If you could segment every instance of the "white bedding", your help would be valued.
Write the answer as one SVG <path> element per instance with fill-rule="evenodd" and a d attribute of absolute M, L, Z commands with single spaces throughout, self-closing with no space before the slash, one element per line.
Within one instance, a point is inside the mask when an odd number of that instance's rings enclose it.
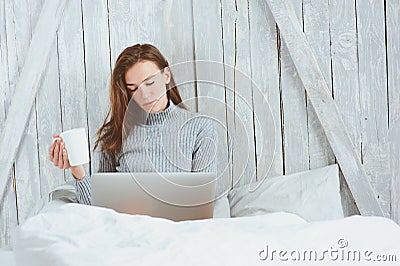
<path fill-rule="evenodd" d="M 387 218 L 354 216 L 330 221 L 309 223 L 294 214 L 284 213 L 276 213 L 247 217 L 210 219 L 194 221 L 175 222 L 160 218 L 154 218 L 142 215 L 130 215 L 122 214 L 103 208 L 69 203 L 31 217 L 17 231 L 13 248 L 17 259 L 16 265 L 86 265 L 231 265 L 289 265 L 310 265 L 309 254 L 317 255 L 318 262 L 311 263 L 311 265 L 397 265 L 400 260 L 400 227 Z M 366 261 L 375 259 L 377 255 L 393 255 L 397 257 L 386 258 L 398 261 L 377 264 Z M 349 251 L 353 251 L 360 254 L 360 262 L 354 262 L 352 254 L 349 261 L 341 255 Z M 300 253 L 300 261 L 292 261 Z M 303 259 L 303 253 L 307 253 L 307 258 Z M 268 254 L 268 258 L 262 260 Z"/>
<path fill-rule="evenodd" d="M 15 264 L 14 255 L 12 251 L 13 250 L 4 249 L 0 249 L 0 265 L 9 266 L 14 266 Z"/>

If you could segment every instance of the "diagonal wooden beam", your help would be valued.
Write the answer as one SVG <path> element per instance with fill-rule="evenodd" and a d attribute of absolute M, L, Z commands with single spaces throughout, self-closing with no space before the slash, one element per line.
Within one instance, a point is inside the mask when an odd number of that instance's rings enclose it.
<path fill-rule="evenodd" d="M 40 81 L 46 67 L 50 50 L 68 0 L 48 0 L 44 2 L 26 58 L 12 98 L 5 125 L 2 129 L 0 141 L 0 185 L 1 199 L 5 194 L 5 190 L 11 168 L 19 147 L 37 93 Z"/>
<path fill-rule="evenodd" d="M 307 41 L 295 13 L 288 0 L 266 0 L 278 26 L 289 51 L 293 62 L 315 111 L 348 184 L 359 209 L 362 215 L 374 215 L 383 216 L 383 212 L 375 196 L 374 191 L 358 156 L 343 122 L 339 111 L 333 99 L 332 98 L 325 80 L 310 46 Z"/>

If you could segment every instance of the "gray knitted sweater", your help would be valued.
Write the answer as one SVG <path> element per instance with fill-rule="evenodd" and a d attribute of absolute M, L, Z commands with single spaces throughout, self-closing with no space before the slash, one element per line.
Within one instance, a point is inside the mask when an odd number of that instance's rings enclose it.
<path fill-rule="evenodd" d="M 148 115 L 145 123 L 140 123 L 135 125 L 123 141 L 122 148 L 120 154 L 116 155 L 109 152 L 101 152 L 100 157 L 98 172 L 212 172 L 216 172 L 216 162 L 217 136 L 213 120 L 198 113 L 193 113 L 174 105 L 171 100 L 166 109 L 157 113 Z M 79 203 L 91 205 L 91 196 L 90 175 L 87 174 L 83 179 L 76 181 L 76 189 L 77 199 Z"/>

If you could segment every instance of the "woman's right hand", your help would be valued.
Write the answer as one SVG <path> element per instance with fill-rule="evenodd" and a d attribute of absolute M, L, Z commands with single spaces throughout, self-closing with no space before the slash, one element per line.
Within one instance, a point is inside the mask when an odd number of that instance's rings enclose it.
<path fill-rule="evenodd" d="M 65 146 L 65 145 L 61 137 L 57 134 L 53 134 L 53 142 L 49 149 L 50 161 L 52 161 L 54 165 L 55 166 L 61 169 L 67 169 L 71 167 L 67 156 L 67 152 Z"/>
<path fill-rule="evenodd" d="M 73 175 L 76 179 L 82 179 L 85 175 L 85 171 L 82 165 L 74 166 L 71 167 L 70 163 L 69 163 L 67 150 L 63 141 L 61 137 L 57 134 L 53 134 L 53 142 L 49 149 L 50 161 L 53 162 L 54 166 L 55 166 L 61 169 L 66 169 L 71 168 L 71 171 Z"/>

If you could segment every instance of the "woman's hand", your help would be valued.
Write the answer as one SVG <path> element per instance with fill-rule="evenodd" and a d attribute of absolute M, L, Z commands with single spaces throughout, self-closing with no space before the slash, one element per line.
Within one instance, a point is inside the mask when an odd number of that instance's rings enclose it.
<path fill-rule="evenodd" d="M 67 149 L 65 148 L 65 144 L 62 139 L 58 134 L 53 134 L 53 139 L 56 139 L 50 147 L 49 149 L 50 161 L 53 162 L 54 166 L 55 166 L 61 169 L 66 169 L 71 168 L 71 171 L 73 175 L 76 179 L 81 179 L 85 176 L 85 172 L 83 167 L 82 165 L 74 166 L 71 167 L 68 157 Z"/>
<path fill-rule="evenodd" d="M 67 169 L 71 167 L 68 158 L 67 151 L 65 147 L 65 145 L 61 137 L 57 134 L 53 134 L 53 139 L 55 139 L 49 149 L 50 158 L 50 162 L 51 160 L 55 166 L 61 169 Z"/>

